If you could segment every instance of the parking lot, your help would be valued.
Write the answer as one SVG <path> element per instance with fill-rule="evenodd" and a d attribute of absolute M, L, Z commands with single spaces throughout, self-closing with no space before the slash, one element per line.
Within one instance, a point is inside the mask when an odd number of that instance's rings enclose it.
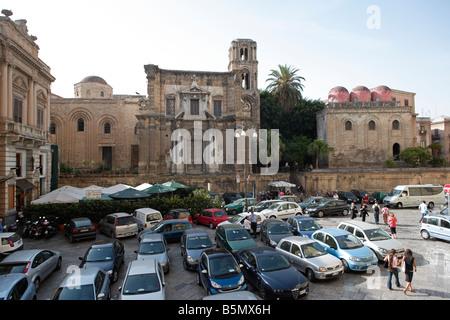
<path fill-rule="evenodd" d="M 414 275 L 412 285 L 415 292 L 405 295 L 402 291 L 405 285 L 404 274 L 400 272 L 401 288 L 387 289 L 387 270 L 380 262 L 376 271 L 369 273 L 349 272 L 336 279 L 321 281 L 311 282 L 309 295 L 304 299 L 313 300 L 404 300 L 408 299 L 425 300 L 441 300 L 450 298 L 450 242 L 435 239 L 423 240 L 419 233 L 419 224 L 420 214 L 418 209 L 392 209 L 398 220 L 397 228 L 398 240 L 403 243 L 404 247 L 412 250 L 416 260 L 418 270 Z M 61 231 L 47 240 L 24 239 L 24 249 L 42 248 L 60 251 L 63 258 L 62 267 L 43 282 L 38 293 L 38 300 L 45 300 L 50 298 L 68 271 L 79 265 L 79 257 L 83 256 L 92 241 L 88 240 L 73 243 L 69 242 Z M 205 292 L 203 288 L 197 285 L 195 272 L 187 271 L 183 268 L 179 242 L 169 244 L 170 266 L 170 272 L 165 276 L 167 298 L 173 300 L 198 300 L 205 296 Z M 121 239 L 125 246 L 125 262 L 120 271 L 120 279 L 112 285 L 113 296 L 122 284 L 128 263 L 136 258 L 135 252 L 138 248 L 138 242 L 136 237 Z M 349 216 L 327 216 L 314 219 L 325 228 L 336 228 L 339 222 L 348 220 Z M 193 226 L 197 228 L 205 228 L 213 241 L 215 231 L 203 226 Z M 365 222 L 374 223 L 372 211 Z M 97 239 L 110 239 L 102 234 L 97 234 Z M 378 225 L 389 232 L 389 227 L 382 223 Z M 257 241 L 258 247 L 263 245 L 258 236 Z M 436 207 L 434 213 L 439 211 Z M 249 289 L 253 291 L 251 285 Z"/>

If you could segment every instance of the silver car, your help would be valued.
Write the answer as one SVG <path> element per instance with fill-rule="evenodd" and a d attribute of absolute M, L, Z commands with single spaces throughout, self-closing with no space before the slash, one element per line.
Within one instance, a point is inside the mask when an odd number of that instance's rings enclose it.
<path fill-rule="evenodd" d="M 360 221 L 350 220 L 352 221 L 348 221 L 342 222 L 338 225 L 338 229 L 342 229 L 347 231 L 351 233 L 357 237 L 362 241 L 364 245 L 370 248 L 376 255 L 379 261 L 383 261 L 388 254 L 391 249 L 396 249 L 396 256 L 399 258 L 403 257 L 405 249 L 401 242 L 397 240 L 392 238 L 387 232 L 375 225 L 368 223 Z"/>
<path fill-rule="evenodd" d="M 54 271 L 60 269 L 62 260 L 60 252 L 51 250 L 39 249 L 30 250 L 24 250 L 13 253 L 0 262 L 0 274 L 19 273 L 23 273 L 30 277 L 36 288 L 36 291 L 38 291 L 40 283 L 44 280 Z"/>
<path fill-rule="evenodd" d="M 35 287 L 33 283 L 27 275 L 19 273 L 15 273 L 11 274 L 0 275 L 0 300 L 36 300 L 36 292 Z"/>
<path fill-rule="evenodd" d="M 136 221 L 134 217 L 127 213 L 112 213 L 104 217 L 99 223 L 99 232 L 103 233 L 107 235 L 111 236 L 111 238 L 118 238 L 125 237 L 136 236 L 138 232 L 138 226 Z"/>
<path fill-rule="evenodd" d="M 92 267 L 90 268 L 76 268 L 69 274 L 63 280 L 53 296 L 51 300 L 109 300 L 111 296 L 110 281 L 110 276 L 98 267 Z"/>
<path fill-rule="evenodd" d="M 306 274 L 309 280 L 313 281 L 316 279 L 330 279 L 342 275 L 344 272 L 344 266 L 340 260 L 332 255 L 327 253 L 323 247 L 316 241 L 307 237 L 291 236 L 292 237 L 282 238 L 275 249 L 285 256 L 297 269 Z"/>
<path fill-rule="evenodd" d="M 141 260 L 146 259 L 153 258 L 158 260 L 165 273 L 168 273 L 170 268 L 170 263 L 169 259 L 167 242 L 162 234 L 145 234 L 142 238 L 138 251 L 134 251 L 137 253 L 137 260 Z"/>

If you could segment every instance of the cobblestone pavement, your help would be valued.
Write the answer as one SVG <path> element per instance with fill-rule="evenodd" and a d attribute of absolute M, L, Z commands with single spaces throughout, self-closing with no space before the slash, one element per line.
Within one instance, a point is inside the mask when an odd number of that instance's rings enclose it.
<path fill-rule="evenodd" d="M 406 300 L 410 299 L 421 300 L 441 300 L 450 298 L 450 242 L 435 239 L 423 240 L 419 233 L 419 224 L 420 212 L 416 209 L 392 210 L 398 219 L 397 232 L 399 241 L 403 243 L 405 247 L 411 249 L 416 259 L 418 271 L 414 275 L 412 284 L 415 292 L 404 295 L 402 291 L 405 285 L 404 274 L 400 272 L 401 288 L 387 289 L 387 270 L 380 263 L 378 268 L 372 273 L 354 272 L 347 273 L 336 279 L 310 283 L 310 294 L 304 299 L 313 300 Z M 49 299 L 56 288 L 66 275 L 66 270 L 70 270 L 70 266 L 78 266 L 80 262 L 79 257 L 83 256 L 92 241 L 90 240 L 82 241 L 71 244 L 61 231 L 49 240 L 37 240 L 25 239 L 25 249 L 40 248 L 57 250 L 61 251 L 63 259 L 61 270 L 55 272 L 42 283 L 38 295 L 39 300 Z M 204 289 L 197 285 L 195 272 L 185 270 L 182 265 L 179 243 L 173 243 L 169 245 L 170 249 L 171 266 L 170 271 L 166 276 L 166 286 L 167 298 L 173 300 L 199 300 L 205 295 Z M 136 258 L 134 251 L 138 249 L 138 243 L 137 238 L 122 239 L 125 246 L 125 262 L 120 271 L 120 278 L 112 287 L 113 294 L 117 293 L 119 287 L 122 283 L 129 262 Z M 350 217 L 336 216 L 315 218 L 324 228 L 336 228 L 340 221 L 347 221 Z M 207 230 L 213 241 L 215 231 L 203 226 L 194 226 Z M 371 212 L 366 222 L 373 223 L 373 216 Z M 99 234 L 97 239 L 107 239 L 105 235 Z M 389 232 L 388 226 L 381 224 L 382 228 Z M 263 245 L 258 236 L 257 243 Z M 250 290 L 254 289 L 249 285 Z"/>

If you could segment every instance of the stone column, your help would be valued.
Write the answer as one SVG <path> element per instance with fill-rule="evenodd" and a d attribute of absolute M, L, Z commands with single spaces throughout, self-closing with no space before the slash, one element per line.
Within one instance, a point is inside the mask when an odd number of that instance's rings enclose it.
<path fill-rule="evenodd" d="M 8 65 L 5 61 L 1 66 L 0 90 L 0 117 L 7 117 L 8 111 Z"/>

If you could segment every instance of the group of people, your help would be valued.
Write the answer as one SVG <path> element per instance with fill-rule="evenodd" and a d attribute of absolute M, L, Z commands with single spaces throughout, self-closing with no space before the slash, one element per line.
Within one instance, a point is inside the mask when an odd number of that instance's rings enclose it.
<path fill-rule="evenodd" d="M 390 227 L 391 236 L 394 238 L 397 238 L 396 229 L 397 222 L 397 218 L 395 217 L 394 213 L 389 211 L 389 206 L 385 205 L 382 209 L 376 200 L 372 207 L 374 218 L 375 224 L 378 225 L 379 223 L 379 219 L 380 213 L 382 214 L 383 222 Z M 362 221 L 366 222 L 366 217 L 369 216 L 369 206 L 367 202 L 363 202 L 359 210 Z M 358 210 L 353 201 L 350 207 L 351 219 L 357 218 L 358 214 Z"/>
<path fill-rule="evenodd" d="M 400 261 L 396 256 L 396 250 L 392 249 L 389 253 L 384 260 L 385 261 L 385 265 L 388 269 L 388 275 L 387 286 L 389 290 L 392 290 L 392 278 L 394 275 L 396 287 L 400 288 L 401 286 L 399 279 L 399 274 L 398 267 L 401 266 L 402 270 L 405 274 L 405 280 L 407 284 L 404 289 L 402 293 L 406 294 L 409 288 L 409 292 L 414 292 L 412 286 L 412 281 L 414 272 L 417 272 L 417 267 L 415 259 L 410 249 L 406 249 L 403 257 Z"/>

